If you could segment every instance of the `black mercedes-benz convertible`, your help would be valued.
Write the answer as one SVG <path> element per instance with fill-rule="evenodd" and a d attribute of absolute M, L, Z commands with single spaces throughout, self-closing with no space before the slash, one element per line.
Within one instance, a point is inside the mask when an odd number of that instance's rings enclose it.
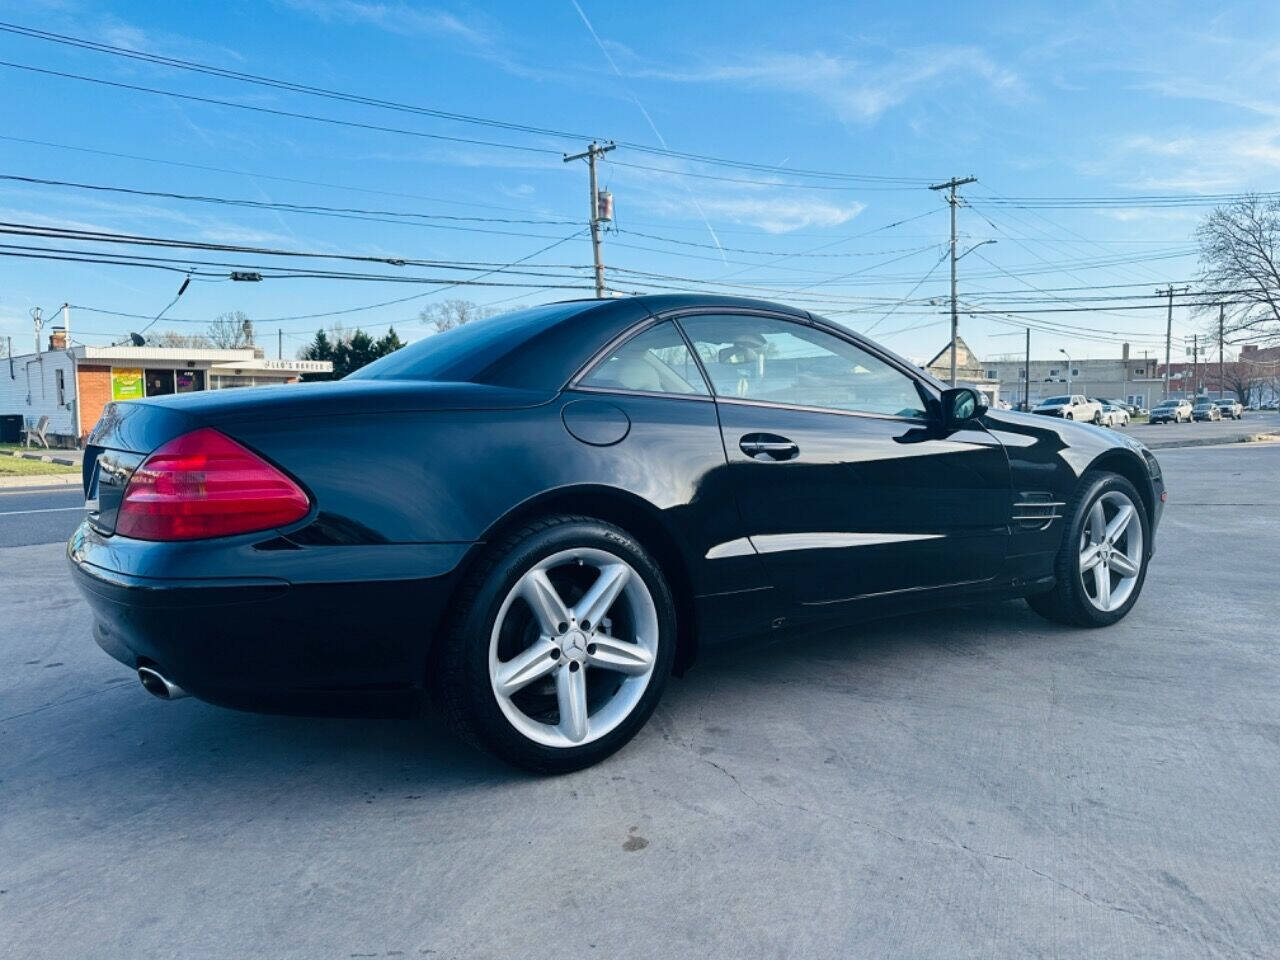
<path fill-rule="evenodd" d="M 228 707 L 306 713 L 386 714 L 411 710 L 430 694 L 461 734 L 511 762 L 542 771 L 567 771 L 598 761 L 627 743 L 652 713 L 671 674 L 687 669 L 705 646 L 770 631 L 795 631 L 981 598 L 1023 597 L 1047 618 L 1083 627 L 1109 626 L 1127 614 L 1140 595 L 1166 493 L 1157 461 L 1139 442 L 1091 425 L 986 409 L 973 389 L 944 387 L 911 363 L 819 316 L 771 303 L 713 296 L 675 295 L 558 303 L 480 321 L 419 341 L 335 383 L 191 394 L 111 404 L 90 436 L 83 467 L 88 515 L 67 546 L 73 574 L 94 610 L 96 641 L 163 699 L 192 695 Z"/>

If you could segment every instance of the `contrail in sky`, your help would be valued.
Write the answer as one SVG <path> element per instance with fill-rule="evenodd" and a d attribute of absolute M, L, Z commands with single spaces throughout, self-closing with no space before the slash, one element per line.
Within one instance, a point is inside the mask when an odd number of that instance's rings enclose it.
<path fill-rule="evenodd" d="M 669 150 L 670 148 L 647 110 L 626 82 L 625 76 L 595 30 L 592 24 L 577 0 L 569 0 L 573 6 L 614 72 L 623 82 L 623 87 L 641 113 L 662 147 Z M 703 220 L 723 260 L 728 265 L 723 249 L 715 232 L 700 204 L 690 188 L 681 181 L 681 185 L 688 194 L 691 202 Z"/>

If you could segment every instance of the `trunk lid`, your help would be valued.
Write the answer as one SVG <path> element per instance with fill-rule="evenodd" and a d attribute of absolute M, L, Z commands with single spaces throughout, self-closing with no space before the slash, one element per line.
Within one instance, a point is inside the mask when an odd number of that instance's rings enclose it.
<path fill-rule="evenodd" d="M 371 430 L 376 430 L 380 415 L 411 412 L 516 409 L 549 402 L 556 394 L 479 384 L 411 381 L 350 380 L 332 382 L 216 390 L 108 404 L 86 443 L 82 478 L 89 520 L 102 534 L 113 534 L 121 501 L 129 478 L 150 452 L 173 438 L 203 426 L 226 426 L 233 435 L 236 422 L 344 417 L 368 419 Z"/>

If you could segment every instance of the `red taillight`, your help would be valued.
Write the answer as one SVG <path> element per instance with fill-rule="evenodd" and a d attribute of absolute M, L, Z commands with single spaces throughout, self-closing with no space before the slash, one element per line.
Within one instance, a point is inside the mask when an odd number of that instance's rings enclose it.
<path fill-rule="evenodd" d="M 135 470 L 125 490 L 114 529 L 118 534 L 137 539 L 163 541 L 202 539 L 264 530 L 296 522 L 310 510 L 310 499 L 292 479 L 252 452 L 215 429 L 203 428 L 176 438 L 157 449 Z"/>

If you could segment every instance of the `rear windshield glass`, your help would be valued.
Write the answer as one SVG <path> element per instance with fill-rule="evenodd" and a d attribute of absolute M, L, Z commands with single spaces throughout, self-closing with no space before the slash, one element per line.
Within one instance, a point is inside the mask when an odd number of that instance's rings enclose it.
<path fill-rule="evenodd" d="M 429 380 L 434 381 L 465 382 L 475 380 L 487 369 L 554 322 L 592 306 L 596 300 L 537 307 L 473 321 L 446 331 L 428 336 L 351 373 L 347 379 Z"/>

